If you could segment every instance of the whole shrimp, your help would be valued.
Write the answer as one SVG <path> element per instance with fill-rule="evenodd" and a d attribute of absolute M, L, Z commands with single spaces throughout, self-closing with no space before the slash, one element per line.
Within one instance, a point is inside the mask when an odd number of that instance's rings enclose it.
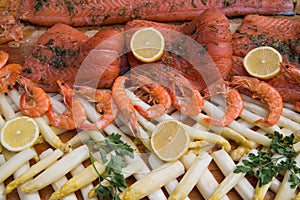
<path fill-rule="evenodd" d="M 86 111 L 82 103 L 78 97 L 79 96 L 73 95 L 73 90 L 66 84 L 62 81 L 58 79 L 57 83 L 60 89 L 60 93 L 61 93 L 64 99 L 64 103 L 68 109 L 65 111 L 60 115 L 56 115 L 51 105 L 47 113 L 47 116 L 49 120 L 51 125 L 55 127 L 67 130 L 72 130 L 80 126 L 85 122 L 86 118 Z"/>
<path fill-rule="evenodd" d="M 259 98 L 259 99 L 267 104 L 269 108 L 269 113 L 266 119 L 260 119 L 255 122 L 257 123 L 262 123 L 266 126 L 271 126 L 276 124 L 279 119 L 282 112 L 283 105 L 283 101 L 281 96 L 279 92 L 273 87 L 271 86 L 267 83 L 256 78 L 244 76 L 233 76 L 231 82 L 232 85 L 238 88 L 243 88 L 248 90 L 253 93 L 252 96 L 254 98 Z"/>
<path fill-rule="evenodd" d="M 202 110 L 204 105 L 204 100 L 199 91 L 184 77 L 178 74 L 178 75 L 173 74 L 169 73 L 171 80 L 170 94 L 172 99 L 172 105 L 183 114 L 189 116 L 195 116 L 199 114 Z M 177 91 L 179 91 L 181 96 L 177 95 Z M 178 88 L 177 90 L 175 89 Z"/>
<path fill-rule="evenodd" d="M 114 100 L 124 117 L 126 121 L 126 124 L 130 129 L 134 137 L 138 137 L 139 135 L 139 129 L 137 119 L 136 112 L 133 106 L 130 102 L 126 94 L 125 87 L 125 81 L 129 78 L 125 76 L 119 76 L 115 81 L 112 87 L 112 95 Z"/>
<path fill-rule="evenodd" d="M 101 117 L 95 123 L 91 124 L 82 124 L 80 127 L 81 129 L 88 130 L 102 129 L 104 128 L 114 121 L 117 115 L 118 110 L 117 107 L 112 98 L 112 93 L 108 90 L 95 89 L 90 87 L 84 86 L 74 86 L 74 89 L 75 93 L 80 95 L 87 99 L 88 101 L 97 103 L 96 104 L 96 108 L 99 113 L 101 113 Z"/>
<path fill-rule="evenodd" d="M 284 72 L 285 72 L 285 76 L 286 76 L 292 80 L 296 82 L 300 85 L 300 68 L 295 66 L 291 64 L 287 64 L 283 62 L 281 62 L 281 67 Z"/>
<path fill-rule="evenodd" d="M 1 68 L 6 65 L 7 62 L 9 58 L 9 54 L 6 52 L 2 50 L 0 50 L 0 68 Z"/>
<path fill-rule="evenodd" d="M 238 90 L 233 88 L 231 89 L 227 88 L 225 96 L 227 105 L 227 109 L 223 117 L 219 119 L 207 118 L 203 118 L 204 121 L 210 124 L 218 126 L 225 126 L 229 124 L 239 116 L 242 111 L 244 107 L 244 101 L 241 95 L 238 91 Z"/>
<path fill-rule="evenodd" d="M 147 118 L 153 118 L 158 117 L 164 114 L 166 110 L 170 109 L 172 102 L 171 97 L 169 93 L 166 88 L 165 88 L 161 85 L 156 83 L 147 77 L 142 75 L 135 75 L 131 77 L 140 83 L 145 85 L 140 86 L 139 89 L 148 94 L 151 98 L 155 104 L 150 107 L 149 109 L 145 110 L 141 107 L 137 105 L 134 105 L 134 108 L 142 115 Z"/>
<path fill-rule="evenodd" d="M 5 93 L 15 85 L 17 78 L 20 74 L 22 70 L 22 66 L 18 64 L 10 64 L 3 66 L 0 70 L 0 92 Z"/>
<path fill-rule="evenodd" d="M 27 78 L 20 76 L 17 80 L 18 83 L 23 86 L 24 90 L 24 92 L 21 96 L 20 101 L 20 109 L 22 114 L 33 118 L 42 116 L 44 114 L 49 110 L 51 104 L 50 99 L 46 92 L 42 89 L 37 86 Z"/>

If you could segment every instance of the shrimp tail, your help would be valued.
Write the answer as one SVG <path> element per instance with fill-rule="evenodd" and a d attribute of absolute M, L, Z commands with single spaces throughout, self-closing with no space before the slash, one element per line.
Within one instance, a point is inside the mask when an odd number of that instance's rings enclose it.
<path fill-rule="evenodd" d="M 159 104 L 155 105 L 154 105 L 149 108 L 150 109 L 145 110 L 141 107 L 137 105 L 133 105 L 136 110 L 143 116 L 147 118 L 154 118 L 159 117 L 165 113 L 165 107 Z"/>

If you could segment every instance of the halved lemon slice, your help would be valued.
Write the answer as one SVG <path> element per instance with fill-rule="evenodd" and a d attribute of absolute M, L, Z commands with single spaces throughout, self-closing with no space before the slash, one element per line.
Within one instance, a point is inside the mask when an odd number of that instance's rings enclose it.
<path fill-rule="evenodd" d="M 186 153 L 189 147 L 190 139 L 188 132 L 185 126 L 180 122 L 176 120 L 169 120 L 161 122 L 156 126 L 156 128 L 152 134 L 150 142 L 151 142 L 151 146 L 155 154 L 162 160 L 167 161 L 171 161 L 178 160 L 182 155 Z"/>
<path fill-rule="evenodd" d="M 159 60 L 163 54 L 165 46 L 165 41 L 164 37 L 160 31 L 154 28 L 150 27 L 146 28 L 144 28 L 139 30 L 134 33 L 131 39 L 130 44 L 131 49 L 133 54 L 138 60 L 149 63 L 149 62 L 153 62 Z"/>
<path fill-rule="evenodd" d="M 1 130 L 0 135 L 0 139 L 2 146 L 6 148 L 7 150 L 17 152 L 15 151 L 20 151 L 24 149 L 33 145 L 37 141 L 39 134 L 39 128 L 36 122 L 31 118 L 24 116 L 20 116 L 22 117 L 17 117 L 9 120 L 7 121 L 6 122 Z"/>
<path fill-rule="evenodd" d="M 262 79 L 266 80 L 271 78 L 277 75 L 280 71 L 280 62 L 282 62 L 282 57 L 280 53 L 275 49 L 271 47 L 267 46 L 261 46 L 263 47 L 258 47 L 253 49 L 249 52 L 246 55 L 243 62 L 244 66 L 246 70 L 251 76 Z"/>

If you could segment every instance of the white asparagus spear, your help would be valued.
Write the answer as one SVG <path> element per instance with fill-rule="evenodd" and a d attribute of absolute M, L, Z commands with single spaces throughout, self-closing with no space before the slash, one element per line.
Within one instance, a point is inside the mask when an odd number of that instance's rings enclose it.
<path fill-rule="evenodd" d="M 227 152 L 222 149 L 212 153 L 212 156 L 215 162 L 224 175 L 227 176 L 231 171 L 235 169 L 235 165 L 236 166 L 234 162 L 230 157 Z M 253 199 L 254 189 L 253 187 L 246 178 L 242 178 L 235 187 L 235 189 L 244 200 L 249 200 Z"/>
<path fill-rule="evenodd" d="M 57 148 L 64 152 L 65 153 L 69 151 L 70 150 L 67 144 L 63 143 L 59 137 L 54 133 L 50 126 L 49 127 L 45 121 L 44 121 L 42 117 L 37 117 L 39 118 L 35 118 L 35 120 L 39 126 L 40 131 L 42 135 L 46 142 L 50 144 L 52 147 Z"/>
<path fill-rule="evenodd" d="M 219 184 L 211 172 L 210 172 L 208 168 L 203 172 L 203 173 L 196 185 L 197 188 L 201 194 L 205 199 L 209 199 L 209 198 L 213 193 L 218 186 Z M 196 155 L 193 153 L 191 152 L 189 152 L 181 158 L 181 161 L 184 165 L 187 170 L 192 164 L 195 159 L 196 159 Z M 227 195 L 225 195 L 220 199 L 223 200 L 229 200 L 229 199 Z"/>
<path fill-rule="evenodd" d="M 5 158 L 3 154 L 0 154 L 0 164 L 1 166 L 4 162 L 5 164 Z"/>
<path fill-rule="evenodd" d="M 0 199 L 2 200 L 6 200 L 6 195 L 4 193 L 5 186 L 4 183 L 0 183 Z M 5 164 L 5 158 L 2 153 L 1 155 L 0 153 L 0 167 L 4 162 Z"/>
<path fill-rule="evenodd" d="M 234 186 L 240 182 L 245 175 L 245 173 L 235 173 L 234 174 L 233 169 L 225 178 L 214 192 L 213 194 L 210 198 L 210 200 L 215 200 L 219 199 L 230 191 Z M 257 154 L 257 150 L 255 148 L 248 153 L 252 153 Z M 243 159 L 241 159 L 239 163 L 240 164 L 241 164 Z"/>
<path fill-rule="evenodd" d="M 88 184 L 82 187 L 80 187 L 81 194 L 83 198 L 83 200 L 97 200 L 97 198 L 90 198 L 89 195 L 89 191 L 93 189 L 93 186 L 91 182 L 90 184 Z M 72 170 L 71 171 L 71 175 L 74 177 L 75 176 L 84 170 L 86 168 L 81 164 L 75 168 Z"/>
<path fill-rule="evenodd" d="M 212 159 L 212 157 L 206 152 L 202 151 L 195 159 L 182 178 L 168 199 L 171 200 L 183 199 L 188 196 L 188 195 L 193 189 L 205 170 L 209 165 Z"/>
<path fill-rule="evenodd" d="M 17 187 L 17 191 L 19 196 L 21 200 L 37 200 L 41 199 L 39 194 L 38 192 L 34 192 L 29 194 L 22 191 L 21 191 L 20 187 L 23 185 L 19 185 L 21 186 Z M 23 174 L 26 171 L 30 168 L 29 162 L 26 162 L 23 166 L 16 171 L 13 176 L 15 177 L 13 178 L 16 178 Z"/>
<path fill-rule="evenodd" d="M 85 160 L 89 158 L 89 151 L 87 146 L 83 145 L 71 151 L 44 171 L 35 178 L 32 180 L 26 183 L 22 189 L 23 191 L 28 192 L 33 192 L 41 189 L 54 182 L 69 172 L 84 161 Z"/>
<path fill-rule="evenodd" d="M 58 180 L 54 182 L 51 184 L 53 188 L 55 191 L 59 189 L 66 181 L 67 183 L 67 179 L 66 176 L 61 177 L 59 180 Z M 40 154 L 40 157 L 42 160 L 49 156 L 50 156 L 51 153 L 53 153 L 53 150 L 51 149 L 49 149 L 45 151 Z M 64 200 L 77 200 L 76 194 L 72 193 L 67 196 L 61 199 Z"/>
<path fill-rule="evenodd" d="M 124 200 L 137 200 L 142 198 L 150 194 L 159 189 L 165 185 L 169 182 L 175 179 L 184 173 L 184 167 L 180 161 L 174 161 L 176 162 L 167 163 L 157 169 L 152 170 L 151 172 L 144 177 L 142 179 L 138 180 L 129 187 L 123 192 L 120 194 L 120 198 Z M 164 177 L 163 179 L 160 177 Z"/>
<path fill-rule="evenodd" d="M 152 168 L 152 169 L 156 169 L 163 165 L 165 162 L 161 160 L 156 156 L 153 154 L 151 154 L 148 159 L 149 163 Z M 171 181 L 164 186 L 168 193 L 171 194 L 174 190 L 178 184 L 178 183 L 177 179 L 175 179 Z M 189 197 L 185 197 L 184 200 L 189 200 Z"/>
<path fill-rule="evenodd" d="M 297 187 L 293 188 L 291 188 L 292 183 L 290 182 L 289 181 L 291 173 L 290 171 L 286 171 L 283 179 L 275 197 L 275 200 L 279 200 L 283 199 L 288 200 L 293 199 L 295 196 L 295 194 Z M 295 159 L 297 168 L 298 167 L 300 167 L 300 154 L 298 154 L 298 155 Z M 299 178 L 299 173 L 298 176 Z"/>
<path fill-rule="evenodd" d="M 38 162 L 30 167 L 27 171 L 23 173 L 8 184 L 6 187 L 5 194 L 10 193 L 10 192 L 21 184 L 27 181 L 32 178 L 39 173 L 48 167 L 64 154 L 58 149 L 56 149 L 56 150 L 48 154 L 48 156 Z"/>
<path fill-rule="evenodd" d="M 72 178 L 62 185 L 60 189 L 56 191 L 51 195 L 50 199 L 60 199 L 65 196 L 80 189 L 80 188 L 90 184 L 99 177 L 97 172 L 95 171 L 95 167 L 100 174 L 103 174 L 101 173 L 105 172 L 105 165 L 103 164 L 99 161 L 95 161 L 94 163 L 94 167 L 93 165 L 90 165 L 83 170 L 81 172 L 74 176 Z"/>
<path fill-rule="evenodd" d="M 2 165 L 0 167 L 0 183 L 4 182 L 4 181 L 23 165 L 28 161 L 33 158 L 37 156 L 36 152 L 32 149 L 31 148 L 27 148 L 16 154 Z"/>
<path fill-rule="evenodd" d="M 2 93 L 0 93 L 0 108 L 1 112 L 4 116 L 6 120 L 11 119 L 15 117 L 15 113 L 14 111 L 9 104 L 4 94 Z"/>
<path fill-rule="evenodd" d="M 91 139 L 90 135 L 87 132 L 81 131 L 79 132 L 69 140 L 68 139 L 67 143 L 70 147 L 74 147 L 78 145 L 82 144 Z"/>
<path fill-rule="evenodd" d="M 287 108 L 283 108 L 282 115 L 283 116 L 296 122 L 299 124 L 300 124 L 300 114 L 294 111 Z"/>

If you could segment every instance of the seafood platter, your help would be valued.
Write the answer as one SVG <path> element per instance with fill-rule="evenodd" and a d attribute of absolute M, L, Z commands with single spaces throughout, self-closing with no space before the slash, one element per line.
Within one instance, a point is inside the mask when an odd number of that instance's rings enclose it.
<path fill-rule="evenodd" d="M 79 200 L 95 199 L 131 200 L 146 199 L 152 200 L 245 199 L 300 199 L 300 31 L 299 2 L 292 0 L 156 0 L 120 1 L 98 0 L 0 0 L 0 200 L 66 199 Z"/>

